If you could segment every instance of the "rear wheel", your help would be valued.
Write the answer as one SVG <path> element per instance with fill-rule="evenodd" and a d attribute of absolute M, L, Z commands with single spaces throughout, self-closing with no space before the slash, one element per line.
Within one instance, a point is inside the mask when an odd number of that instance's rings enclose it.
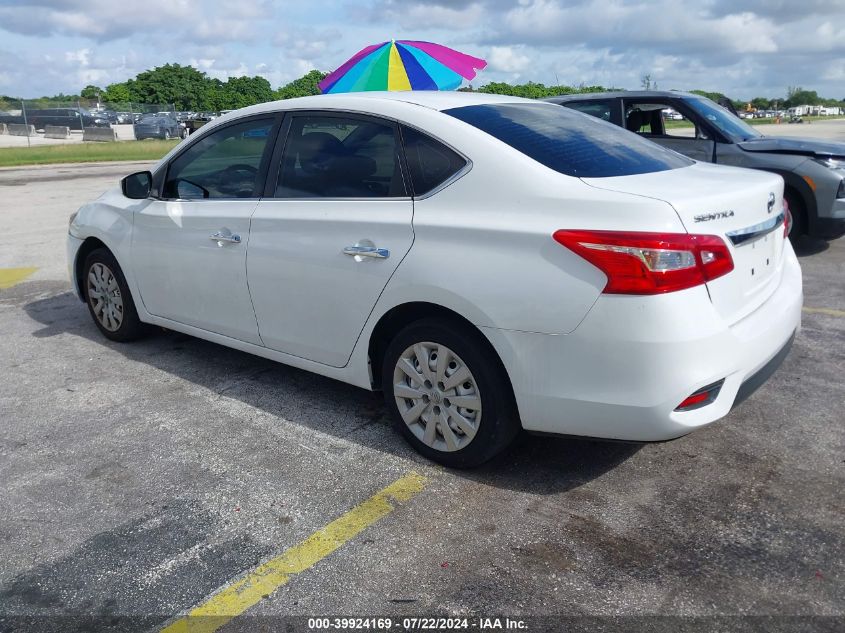
<path fill-rule="evenodd" d="M 440 319 L 426 319 L 411 324 L 398 333 L 387 349 L 383 365 L 382 383 L 387 407 L 397 429 L 415 449 L 428 458 L 450 467 L 467 468 L 479 465 L 501 452 L 512 442 L 520 428 L 510 385 L 498 360 L 488 342 L 465 324 Z"/>
<path fill-rule="evenodd" d="M 99 329 L 109 339 L 122 342 L 130 341 L 138 338 L 144 334 L 144 324 L 140 321 L 124 276 L 113 254 L 106 249 L 97 249 L 88 255 L 84 264 L 82 282 L 82 288 L 91 316 Z"/>
<path fill-rule="evenodd" d="M 167 129 L 166 128 L 163 132 L 163 135 L 162 135 L 165 140 L 169 140 L 171 137 L 170 131 Z"/>
<path fill-rule="evenodd" d="M 795 191 L 791 189 L 787 189 L 784 193 L 784 198 L 787 200 L 792 218 L 793 225 L 789 236 L 793 243 L 808 231 L 808 221 L 806 207 L 800 195 Z"/>

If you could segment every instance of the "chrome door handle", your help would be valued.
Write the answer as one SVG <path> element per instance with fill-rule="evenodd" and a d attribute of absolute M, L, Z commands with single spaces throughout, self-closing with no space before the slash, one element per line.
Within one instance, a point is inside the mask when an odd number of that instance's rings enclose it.
<path fill-rule="evenodd" d="M 241 238 L 239 234 L 234 234 L 226 235 L 220 232 L 210 235 L 209 239 L 220 242 L 239 243 L 241 242 Z"/>
<path fill-rule="evenodd" d="M 376 258 L 388 258 L 390 254 L 389 249 L 380 248 L 373 246 L 348 246 L 343 249 L 343 254 L 351 256 L 356 256 Z"/>

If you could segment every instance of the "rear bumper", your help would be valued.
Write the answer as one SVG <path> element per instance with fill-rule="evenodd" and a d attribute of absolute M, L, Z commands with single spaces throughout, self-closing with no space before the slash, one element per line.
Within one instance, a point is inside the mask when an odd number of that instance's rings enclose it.
<path fill-rule="evenodd" d="M 740 399 L 747 397 L 774 372 L 788 352 L 790 342 L 801 323 L 802 289 L 801 270 L 790 244 L 786 245 L 780 286 L 764 304 L 737 323 L 729 325 L 715 311 L 704 286 L 665 295 L 646 297 L 602 295 L 582 323 L 569 335 L 550 335 L 482 328 L 500 355 L 511 379 L 524 428 L 530 431 L 636 441 L 660 441 L 679 437 L 726 416 Z M 674 411 L 680 402 L 698 389 L 725 379 L 718 397 L 708 406 L 684 412 Z"/>
<path fill-rule="evenodd" d="M 794 342 L 795 332 L 786 343 L 770 361 L 742 383 L 736 395 L 732 406 L 732 410 L 736 408 L 749 397 L 758 389 L 776 372 L 788 355 Z"/>

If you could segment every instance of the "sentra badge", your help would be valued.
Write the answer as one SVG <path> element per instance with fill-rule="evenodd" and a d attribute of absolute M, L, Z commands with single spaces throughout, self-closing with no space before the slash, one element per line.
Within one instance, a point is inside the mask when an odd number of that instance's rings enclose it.
<path fill-rule="evenodd" d="M 702 214 L 694 216 L 694 221 L 698 223 L 699 222 L 704 222 L 713 220 L 729 218 L 734 216 L 734 210 L 729 210 L 725 211 Z"/>

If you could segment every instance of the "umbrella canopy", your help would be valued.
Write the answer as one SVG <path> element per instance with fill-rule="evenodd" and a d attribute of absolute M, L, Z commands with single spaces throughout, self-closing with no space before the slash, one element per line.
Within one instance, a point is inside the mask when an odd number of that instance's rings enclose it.
<path fill-rule="evenodd" d="M 357 53 L 341 66 L 322 80 L 318 85 L 322 93 L 337 93 L 379 90 L 452 90 L 459 87 L 463 79 L 472 80 L 477 72 L 487 66 L 486 61 L 438 44 L 419 41 L 395 40 L 368 46 Z"/>

